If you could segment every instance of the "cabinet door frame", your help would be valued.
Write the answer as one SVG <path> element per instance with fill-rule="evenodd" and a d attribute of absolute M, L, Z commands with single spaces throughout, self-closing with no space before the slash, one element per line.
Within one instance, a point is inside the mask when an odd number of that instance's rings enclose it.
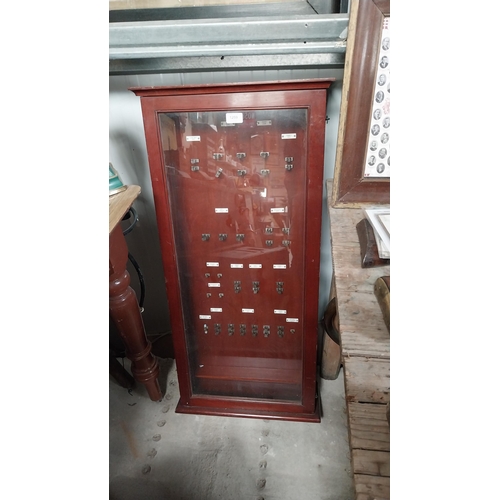
<path fill-rule="evenodd" d="M 184 338 L 182 307 L 175 252 L 164 250 L 172 247 L 174 240 L 172 224 L 172 214 L 167 192 L 167 182 L 164 169 L 159 128 L 159 114 L 163 112 L 183 112 L 188 111 L 273 109 L 308 108 L 307 188 L 306 195 L 307 213 L 309 217 L 305 230 L 306 249 L 304 267 L 306 276 L 310 276 L 313 283 L 319 276 L 320 240 L 323 187 L 324 133 L 326 102 L 326 90 L 333 80 L 329 80 L 245 84 L 231 85 L 216 85 L 198 88 L 191 87 L 173 88 L 135 88 L 129 89 L 140 96 L 146 137 L 146 141 L 158 226 L 173 334 L 173 339 L 181 397 L 176 411 L 183 413 L 197 413 L 311 421 L 319 421 L 319 410 L 317 386 L 317 313 L 319 285 L 305 294 L 302 385 L 303 391 L 301 404 L 292 404 L 288 402 L 242 400 L 237 398 L 197 395 L 192 393 L 187 347 Z"/>

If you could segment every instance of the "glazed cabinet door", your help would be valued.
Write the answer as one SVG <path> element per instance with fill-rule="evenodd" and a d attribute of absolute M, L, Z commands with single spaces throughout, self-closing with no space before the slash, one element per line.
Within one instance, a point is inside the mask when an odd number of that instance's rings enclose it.
<path fill-rule="evenodd" d="M 181 397 L 176 411 L 319 421 L 316 382 L 317 303 L 319 280 L 319 255 L 326 88 L 260 91 L 251 85 L 239 92 L 196 93 L 185 95 L 148 95 L 147 90 L 135 90 L 141 97 L 172 323 Z"/>

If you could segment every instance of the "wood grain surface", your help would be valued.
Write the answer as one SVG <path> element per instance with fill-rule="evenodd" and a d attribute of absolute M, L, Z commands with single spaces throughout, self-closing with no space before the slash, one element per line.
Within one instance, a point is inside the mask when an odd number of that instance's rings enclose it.
<path fill-rule="evenodd" d="M 141 187 L 136 185 L 129 185 L 126 190 L 109 197 L 109 235 L 122 219 L 140 193 L 141 191 Z"/>
<path fill-rule="evenodd" d="M 384 316 L 375 292 L 375 284 L 381 276 L 390 276 L 390 265 L 362 269 L 359 238 L 355 226 L 365 217 L 361 208 L 337 208 L 329 207 L 333 269 L 333 288 L 337 299 L 342 358 L 348 419 L 349 436 L 356 500 L 385 500 L 390 498 L 390 435 L 387 411 L 390 400 L 390 333 L 384 320 Z M 333 180 L 327 182 L 328 196 L 332 194 Z"/>

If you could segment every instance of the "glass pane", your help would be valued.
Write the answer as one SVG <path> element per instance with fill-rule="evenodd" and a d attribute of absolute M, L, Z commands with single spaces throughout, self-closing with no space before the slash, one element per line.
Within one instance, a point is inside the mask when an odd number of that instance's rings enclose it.
<path fill-rule="evenodd" d="M 390 178 L 390 136 L 391 132 L 390 125 L 390 17 L 386 17 L 382 22 L 382 28 L 376 77 L 370 121 L 370 132 L 368 142 L 368 148 L 365 156 L 364 177 L 378 178 Z"/>
<path fill-rule="evenodd" d="M 231 112 L 221 111 L 178 113 L 160 113 L 159 118 L 173 228 L 192 388 L 193 394 L 300 402 L 302 389 L 304 275 L 307 131 L 307 108 Z"/>

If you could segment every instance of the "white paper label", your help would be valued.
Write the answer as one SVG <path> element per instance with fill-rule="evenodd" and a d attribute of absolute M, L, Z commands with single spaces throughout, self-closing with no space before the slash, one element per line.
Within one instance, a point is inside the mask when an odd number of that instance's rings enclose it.
<path fill-rule="evenodd" d="M 210 311 L 213 312 L 222 312 L 222 308 L 210 308 Z"/>
<path fill-rule="evenodd" d="M 261 121 L 257 121 L 257 126 L 268 126 L 272 125 L 272 121 L 270 120 L 259 120 Z"/>
<path fill-rule="evenodd" d="M 219 263 L 217 262 L 206 262 L 206 266 L 209 267 L 219 267 Z"/>
<path fill-rule="evenodd" d="M 288 134 L 281 134 L 281 138 L 284 139 L 296 139 L 296 133 L 292 133 Z"/>
<path fill-rule="evenodd" d="M 274 314 L 287 314 L 287 312 L 288 311 L 284 310 L 275 309 L 274 312 Z"/>
<path fill-rule="evenodd" d="M 228 213 L 228 208 L 215 208 L 215 213 Z"/>
<path fill-rule="evenodd" d="M 242 313 L 254 313 L 254 309 L 242 308 Z"/>
<path fill-rule="evenodd" d="M 199 315 L 199 319 L 211 319 L 211 315 Z"/>
<path fill-rule="evenodd" d="M 286 264 L 274 264 L 273 267 L 273 269 L 285 269 L 287 268 Z"/>
<path fill-rule="evenodd" d="M 219 287 L 222 285 L 219 283 L 208 283 L 208 287 Z"/>
<path fill-rule="evenodd" d="M 252 269 L 262 268 L 262 264 L 249 264 L 249 268 Z"/>
<path fill-rule="evenodd" d="M 281 207 L 277 208 L 271 208 L 270 211 L 272 213 L 285 213 L 285 207 Z"/>
<path fill-rule="evenodd" d="M 234 112 L 232 113 L 226 113 L 226 122 L 229 123 L 243 123 L 243 113 L 240 113 Z"/>
<path fill-rule="evenodd" d="M 243 264 L 235 263 L 230 264 L 230 267 L 233 268 L 242 268 L 244 267 Z"/>
<path fill-rule="evenodd" d="M 186 141 L 190 142 L 195 141 L 201 141 L 201 136 L 186 136 Z"/>
<path fill-rule="evenodd" d="M 299 319 L 297 318 L 286 318 L 286 322 L 298 323 L 299 321 Z"/>

